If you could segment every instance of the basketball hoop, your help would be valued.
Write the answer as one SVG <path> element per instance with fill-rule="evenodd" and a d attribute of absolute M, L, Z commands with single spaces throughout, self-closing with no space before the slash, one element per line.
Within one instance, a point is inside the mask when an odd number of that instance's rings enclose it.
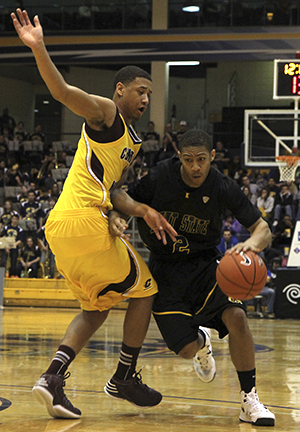
<path fill-rule="evenodd" d="M 280 172 L 280 181 L 294 181 L 295 179 L 295 175 L 298 165 L 300 165 L 300 157 L 296 156 L 289 156 L 283 155 L 281 156 L 277 156 L 276 159 Z"/>

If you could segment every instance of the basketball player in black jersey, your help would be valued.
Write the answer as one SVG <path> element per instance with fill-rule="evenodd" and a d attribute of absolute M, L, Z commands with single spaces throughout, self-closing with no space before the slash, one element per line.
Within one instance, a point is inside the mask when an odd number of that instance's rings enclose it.
<path fill-rule="evenodd" d="M 209 383 L 214 377 L 215 365 L 212 359 L 209 335 L 201 326 L 216 329 L 221 339 L 229 333 L 229 345 L 232 362 L 236 368 L 241 387 L 242 404 L 239 419 L 260 426 L 274 426 L 276 417 L 259 401 L 255 386 L 255 363 L 254 344 L 247 320 L 245 307 L 242 302 L 225 296 L 216 284 L 216 268 L 221 257 L 216 247 L 221 240 L 222 218 L 225 210 L 229 208 L 242 225 L 247 227 L 251 235 L 247 240 L 234 246 L 228 253 L 238 253 L 249 250 L 256 252 L 263 250 L 270 242 L 271 234 L 267 223 L 262 219 L 259 211 L 251 203 L 233 180 L 211 167 L 215 155 L 209 135 L 203 131 L 192 130 L 185 133 L 179 141 L 179 158 L 174 158 L 163 161 L 149 171 L 125 199 L 125 192 L 119 189 L 111 196 L 114 207 L 125 214 L 134 214 L 134 209 L 140 202 L 147 204 L 160 212 L 176 230 L 178 235 L 175 243 L 168 241 L 167 245 L 160 244 L 151 229 L 142 219 L 138 220 L 140 234 L 144 242 L 151 251 L 149 267 L 158 284 L 159 291 L 153 304 L 153 313 L 159 328 L 169 348 L 185 359 L 193 359 L 195 370 L 199 378 Z M 113 234 L 119 235 L 116 225 L 125 224 L 125 219 L 115 211 L 110 215 L 110 229 Z"/>

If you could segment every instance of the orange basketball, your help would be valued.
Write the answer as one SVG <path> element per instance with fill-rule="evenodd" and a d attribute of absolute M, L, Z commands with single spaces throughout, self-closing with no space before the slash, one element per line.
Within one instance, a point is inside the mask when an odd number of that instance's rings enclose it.
<path fill-rule="evenodd" d="M 227 254 L 221 259 L 216 272 L 216 276 L 218 284 L 223 293 L 229 297 L 240 300 L 247 300 L 252 298 L 259 294 L 265 285 L 267 276 L 267 270 L 262 258 L 252 251 L 248 251 L 246 252 Z"/>

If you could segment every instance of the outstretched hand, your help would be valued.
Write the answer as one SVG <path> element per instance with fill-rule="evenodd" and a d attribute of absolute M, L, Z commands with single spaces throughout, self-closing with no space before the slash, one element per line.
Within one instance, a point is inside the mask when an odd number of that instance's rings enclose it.
<path fill-rule="evenodd" d="M 11 13 L 11 17 L 13 21 L 14 26 L 18 35 L 24 44 L 32 49 L 38 46 L 43 40 L 43 31 L 41 26 L 37 15 L 33 18 L 34 26 L 31 22 L 26 11 L 18 8 L 16 12 L 17 12 L 17 17 L 15 13 Z"/>
<path fill-rule="evenodd" d="M 159 240 L 163 240 L 162 241 L 165 246 L 167 244 L 166 233 L 170 236 L 173 242 L 177 241 L 176 240 L 177 233 L 174 229 L 160 213 L 153 209 L 154 208 L 149 207 L 143 218 L 147 224 L 154 232 Z"/>

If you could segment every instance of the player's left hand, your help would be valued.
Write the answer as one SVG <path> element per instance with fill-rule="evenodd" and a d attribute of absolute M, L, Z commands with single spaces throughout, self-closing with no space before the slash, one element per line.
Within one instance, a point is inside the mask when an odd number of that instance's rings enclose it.
<path fill-rule="evenodd" d="M 128 225 L 125 219 L 121 217 L 119 213 L 113 210 L 109 212 L 109 217 L 108 215 L 109 221 L 109 231 L 111 235 L 115 237 L 116 236 L 124 238 L 128 241 L 130 236 L 129 234 L 124 234 L 124 232 L 128 227 Z"/>
<path fill-rule="evenodd" d="M 150 207 L 149 206 L 146 212 L 143 217 L 148 226 L 153 230 L 157 238 L 162 241 L 165 246 L 167 244 L 166 233 L 169 235 L 173 242 L 177 241 L 176 240 L 177 233 L 175 230 L 159 212 Z"/>

